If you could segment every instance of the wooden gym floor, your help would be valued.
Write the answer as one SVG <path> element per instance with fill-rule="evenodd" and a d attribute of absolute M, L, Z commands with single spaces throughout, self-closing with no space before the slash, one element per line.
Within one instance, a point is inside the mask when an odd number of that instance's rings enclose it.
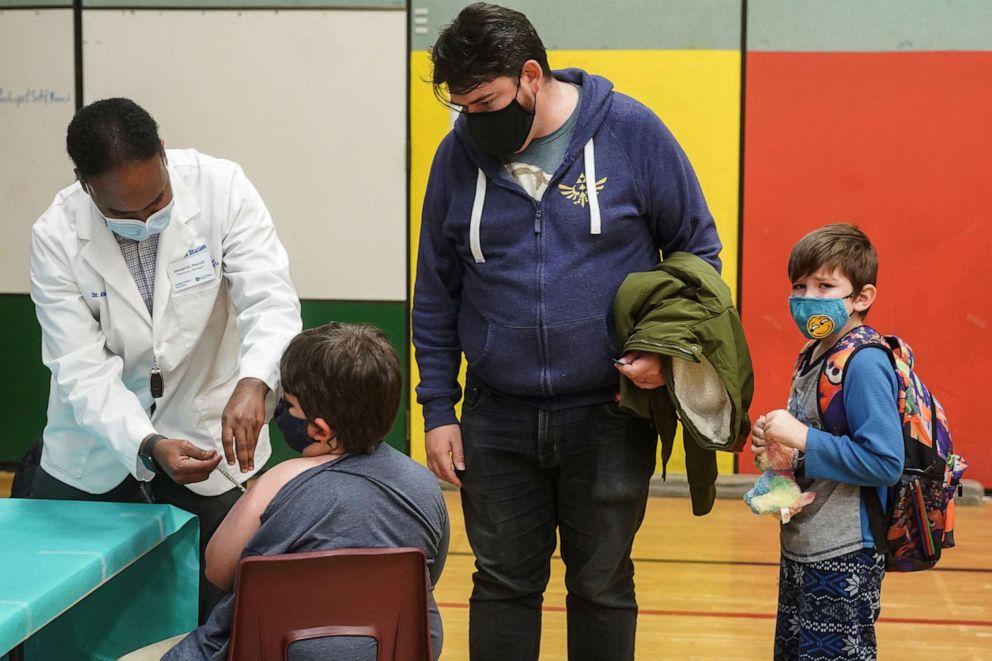
<path fill-rule="evenodd" d="M 637 591 L 640 607 L 637 642 L 638 661 L 716 659 L 771 659 L 777 591 L 778 561 L 777 523 L 773 518 L 753 516 L 738 500 L 718 499 L 713 511 L 703 518 L 692 517 L 687 498 L 651 498 L 645 520 L 634 545 Z M 914 658 L 992 659 L 992 536 L 992 506 L 958 508 L 957 538 L 960 546 L 946 551 L 939 569 L 915 574 L 889 574 L 883 583 L 881 620 L 877 626 L 880 661 Z M 474 561 L 465 535 L 457 492 L 444 492 L 452 522 L 452 537 L 447 564 L 435 593 L 445 627 L 444 661 L 462 661 L 468 658 L 468 602 Z M 546 661 L 566 660 L 563 567 L 558 556 L 553 561 L 551 581 L 545 598 L 541 660 Z M 0 497 L 9 494 L 10 474 L 0 473 Z"/>
<path fill-rule="evenodd" d="M 705 517 L 692 517 L 687 498 L 650 498 L 645 521 L 633 545 L 639 612 L 636 657 L 639 661 L 714 659 L 772 659 L 779 557 L 776 519 L 753 515 L 740 500 L 718 499 L 713 511 Z M 956 535 L 960 546 L 946 551 L 938 569 L 910 574 L 888 574 L 883 582 L 881 618 L 877 626 L 880 661 L 915 658 L 992 659 L 992 534 L 992 506 L 958 507 Z M 468 606 L 474 560 L 465 535 L 457 492 L 444 492 L 452 521 L 452 539 L 446 567 L 435 592 L 444 624 L 444 660 L 461 661 L 468 658 Z M 566 660 L 563 565 L 556 555 L 544 607 L 541 661 Z"/>

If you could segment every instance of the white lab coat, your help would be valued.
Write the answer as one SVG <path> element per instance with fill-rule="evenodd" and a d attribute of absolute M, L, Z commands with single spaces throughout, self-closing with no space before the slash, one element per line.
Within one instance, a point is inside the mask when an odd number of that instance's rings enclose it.
<path fill-rule="evenodd" d="M 168 169 L 175 201 L 169 226 L 160 235 L 156 267 L 153 312 L 150 316 L 114 237 L 88 195 L 75 183 L 58 193 L 52 205 L 33 226 L 30 266 L 31 294 L 43 334 L 42 357 L 52 374 L 41 467 L 67 484 L 90 493 L 104 493 L 119 484 L 128 473 L 145 482 L 154 476 L 136 456 L 140 442 L 151 433 L 158 433 L 222 453 L 221 414 L 239 379 L 255 376 L 270 387 L 266 413 L 271 416 L 281 354 L 291 338 L 301 330 L 300 304 L 288 272 L 288 259 L 261 198 L 237 164 L 188 150 L 167 150 Z M 215 277 L 175 292 L 176 269 L 189 254 L 204 254 L 210 256 Z M 215 470 L 208 480 L 187 486 L 200 495 L 218 495 L 232 486 Z M 151 418 L 150 371 L 156 361 L 164 376 L 165 389 Z M 263 427 L 255 452 L 255 470 L 262 468 L 271 453 L 267 427 Z M 251 476 L 235 467 L 231 471 L 241 482 Z"/>

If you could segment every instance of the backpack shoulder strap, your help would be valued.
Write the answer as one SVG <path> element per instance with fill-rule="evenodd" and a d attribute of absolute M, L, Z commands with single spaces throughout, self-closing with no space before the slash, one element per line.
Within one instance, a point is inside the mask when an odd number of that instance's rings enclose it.
<path fill-rule="evenodd" d="M 878 495 L 876 488 L 861 486 L 861 496 L 864 501 L 868 517 L 869 528 L 872 535 L 875 548 L 878 553 L 885 554 L 889 551 L 888 537 L 887 518 Z"/>
<path fill-rule="evenodd" d="M 848 332 L 824 356 L 817 388 L 817 398 L 819 414 L 825 429 L 836 435 L 844 434 L 847 430 L 846 412 L 843 403 L 843 384 L 847 368 L 854 355 L 862 349 L 874 346 L 882 348 L 891 356 L 892 350 L 885 338 L 876 330 L 868 326 L 859 326 Z"/>
<path fill-rule="evenodd" d="M 817 344 L 818 340 L 809 340 L 803 347 L 799 353 L 795 362 L 792 377 L 794 382 L 801 371 L 806 358 L 813 347 Z"/>

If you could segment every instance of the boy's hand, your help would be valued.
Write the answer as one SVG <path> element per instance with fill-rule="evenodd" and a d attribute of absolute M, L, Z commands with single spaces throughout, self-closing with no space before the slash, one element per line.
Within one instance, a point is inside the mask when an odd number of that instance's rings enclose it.
<path fill-rule="evenodd" d="M 763 439 L 763 428 L 766 420 L 764 415 L 761 415 L 754 423 L 752 426 L 751 435 L 751 442 L 750 451 L 756 456 L 761 454 L 767 451 L 767 444 Z M 761 434 L 759 436 L 759 429 L 761 430 Z"/>
<path fill-rule="evenodd" d="M 808 427 L 800 422 L 787 411 L 779 409 L 770 412 L 762 416 L 755 422 L 752 432 L 752 450 L 759 454 L 771 443 L 777 443 L 804 452 L 806 448 L 806 438 Z"/>

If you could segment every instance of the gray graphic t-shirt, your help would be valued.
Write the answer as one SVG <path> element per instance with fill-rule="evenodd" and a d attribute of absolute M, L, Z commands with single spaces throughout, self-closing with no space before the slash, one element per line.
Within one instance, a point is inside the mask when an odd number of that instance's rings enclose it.
<path fill-rule="evenodd" d="M 798 480 L 804 491 L 813 491 L 816 495 L 815 500 L 792 518 L 790 522 L 781 526 L 781 543 L 783 555 L 791 560 L 807 563 L 825 560 L 859 550 L 864 546 L 862 537 L 860 513 L 860 487 L 829 480 Z M 817 403 L 817 386 L 824 355 L 811 364 L 805 364 L 793 384 L 788 406 L 789 413 L 808 426 L 819 429 L 823 426 L 819 415 Z"/>

